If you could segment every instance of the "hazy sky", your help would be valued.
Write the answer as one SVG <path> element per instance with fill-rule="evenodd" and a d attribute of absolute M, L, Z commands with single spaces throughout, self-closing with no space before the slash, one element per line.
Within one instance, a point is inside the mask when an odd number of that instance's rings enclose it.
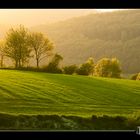
<path fill-rule="evenodd" d="M 59 21 L 74 17 L 79 16 L 85 15 L 88 14 L 96 12 L 94 11 L 107 12 L 114 10 L 112 9 L 97 9 L 99 10 L 93 9 L 0 9 L 0 24 L 11 25 L 17 25 L 22 24 L 26 26 L 33 26 L 41 24 L 45 24 Z"/>

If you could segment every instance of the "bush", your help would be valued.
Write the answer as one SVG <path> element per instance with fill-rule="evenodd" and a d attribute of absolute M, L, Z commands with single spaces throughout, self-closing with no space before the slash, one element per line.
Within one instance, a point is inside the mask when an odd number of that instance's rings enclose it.
<path fill-rule="evenodd" d="M 140 72 L 137 76 L 136 80 L 140 80 Z"/>
<path fill-rule="evenodd" d="M 67 116 L 61 115 L 63 116 L 53 115 L 16 115 L 0 114 L 0 129 L 3 130 L 10 129 L 10 130 L 14 129 L 13 130 L 35 129 L 39 130 L 37 129 L 44 130 L 42 129 L 49 130 L 104 130 L 102 129 L 111 130 L 117 130 L 128 129 L 126 130 L 135 129 L 140 123 L 140 117 L 136 118 L 137 119 L 131 118 L 130 119 L 122 116 L 114 116 L 116 117 L 110 116 L 106 116 L 106 115 L 98 117 L 99 116 L 93 115 L 93 116 L 88 118 L 77 116 Z"/>
<path fill-rule="evenodd" d="M 41 69 L 34 67 L 19 67 L 21 68 L 16 68 L 16 70 L 20 70 L 29 71 L 41 71 Z"/>
<path fill-rule="evenodd" d="M 63 59 L 62 56 L 61 56 L 57 54 L 55 54 L 53 58 L 52 59 L 52 60 L 47 66 L 42 69 L 45 71 L 51 73 L 62 73 L 61 67 L 60 69 L 59 67 L 60 61 L 64 60 Z"/>
<path fill-rule="evenodd" d="M 90 57 L 85 63 L 81 64 L 81 65 L 76 71 L 77 74 L 82 75 L 88 75 L 93 74 L 94 68 L 94 63 L 93 58 Z"/>
<path fill-rule="evenodd" d="M 90 65 L 88 63 L 84 63 L 86 64 L 82 64 L 77 70 L 76 73 L 80 75 L 89 75 L 90 71 Z"/>
<path fill-rule="evenodd" d="M 66 74 L 70 74 L 71 75 L 76 72 L 77 68 L 77 66 L 75 65 L 69 65 L 71 66 L 67 66 L 63 67 L 63 73 Z"/>
<path fill-rule="evenodd" d="M 138 75 L 138 72 L 137 74 L 133 74 L 131 77 L 131 80 L 136 80 Z"/>
<path fill-rule="evenodd" d="M 108 58 L 102 58 L 102 59 L 98 61 L 97 65 L 95 67 L 95 74 L 96 76 L 107 77 L 117 78 L 121 78 L 121 69 L 120 65 L 119 60 L 118 60 L 115 58 L 110 59 Z"/>
<path fill-rule="evenodd" d="M 44 71 L 50 73 L 62 73 L 62 70 L 59 68 L 52 66 L 54 65 L 50 63 L 50 64 L 46 66 L 43 68 L 41 69 Z"/>

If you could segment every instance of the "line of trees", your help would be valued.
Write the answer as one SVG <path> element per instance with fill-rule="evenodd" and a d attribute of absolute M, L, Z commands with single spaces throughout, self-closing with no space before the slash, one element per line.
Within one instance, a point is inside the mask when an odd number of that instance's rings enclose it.
<path fill-rule="evenodd" d="M 50 63 L 44 67 L 40 69 L 40 63 L 43 59 L 53 55 L 52 51 L 54 47 L 54 44 L 43 34 L 39 32 L 31 32 L 23 26 L 21 25 L 17 28 L 11 28 L 8 32 L 5 39 L 0 41 L 0 66 L 3 67 L 3 61 L 5 56 L 10 58 L 14 63 L 16 69 L 25 67 L 26 66 L 24 65 L 29 63 L 30 58 L 34 58 L 36 62 L 36 68 L 46 72 L 55 73 L 74 74 L 74 73 L 80 75 L 91 75 L 104 77 L 108 77 L 121 78 L 121 68 L 119 60 L 115 58 L 104 58 L 100 59 L 95 65 L 94 59 L 91 57 L 85 62 L 79 66 L 75 65 L 66 66 L 64 67 L 60 67 L 60 63 L 63 59 L 62 55 L 56 54 L 54 55 Z M 140 74 L 136 74 L 138 75 L 133 75 L 133 77 L 131 78 L 135 79 L 139 80 Z"/>
<path fill-rule="evenodd" d="M 29 59 L 32 57 L 34 57 L 36 61 L 36 65 L 38 69 L 39 67 L 39 65 L 42 60 L 47 57 L 51 55 L 52 55 L 52 50 L 54 47 L 53 43 L 45 36 L 41 33 L 35 32 L 29 32 L 24 26 L 20 25 L 19 28 L 13 29 L 15 28 L 11 28 L 7 34 L 5 40 L 2 40 L 0 44 L 1 66 L 2 68 L 3 64 L 3 57 L 5 56 L 9 57 L 13 62 L 14 60 L 15 68 L 19 68 L 24 67 L 25 64 L 29 63 Z"/>
<path fill-rule="evenodd" d="M 63 70 L 65 74 L 73 74 L 75 73 L 79 75 L 91 75 L 103 77 L 108 77 L 121 78 L 121 67 L 118 59 L 114 58 L 111 59 L 107 58 L 103 58 L 96 63 L 98 64 L 95 64 L 93 59 L 91 56 L 86 62 L 78 66 L 74 65 L 64 67 Z"/>

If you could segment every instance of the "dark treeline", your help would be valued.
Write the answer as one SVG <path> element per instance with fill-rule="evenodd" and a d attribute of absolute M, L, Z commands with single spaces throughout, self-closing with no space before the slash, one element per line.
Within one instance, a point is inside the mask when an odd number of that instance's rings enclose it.
<path fill-rule="evenodd" d="M 16 130 L 25 130 L 29 129 L 33 130 L 37 129 L 52 130 L 113 130 L 135 130 L 140 123 L 140 119 L 139 117 L 135 118 L 129 118 L 121 116 L 106 116 L 108 115 L 98 116 L 94 115 L 88 118 L 75 116 L 67 116 L 61 115 L 63 116 L 55 115 L 15 115 L 17 116 L 6 114 L 0 114 L 0 129 L 5 130 L 13 129 Z"/>

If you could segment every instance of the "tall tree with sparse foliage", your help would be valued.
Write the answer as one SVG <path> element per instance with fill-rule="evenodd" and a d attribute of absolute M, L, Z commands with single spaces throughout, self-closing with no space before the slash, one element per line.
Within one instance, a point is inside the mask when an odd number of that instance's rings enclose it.
<path fill-rule="evenodd" d="M 53 44 L 51 43 L 47 37 L 46 37 L 41 33 L 33 32 L 35 33 L 31 33 L 30 36 L 29 43 L 33 50 L 35 55 L 36 63 L 37 68 L 39 68 L 39 65 L 41 61 L 42 60 L 52 54 L 51 53 L 51 52 L 53 48 Z"/>
<path fill-rule="evenodd" d="M 30 59 L 30 54 L 31 50 L 28 44 L 28 31 L 24 26 L 20 25 L 19 28 L 13 29 L 15 28 L 11 28 L 7 34 L 6 39 L 6 45 L 4 51 L 6 56 L 10 57 L 13 61 L 14 59 L 15 64 L 15 68 L 23 67 L 26 62 L 28 62 L 29 57 Z"/>

